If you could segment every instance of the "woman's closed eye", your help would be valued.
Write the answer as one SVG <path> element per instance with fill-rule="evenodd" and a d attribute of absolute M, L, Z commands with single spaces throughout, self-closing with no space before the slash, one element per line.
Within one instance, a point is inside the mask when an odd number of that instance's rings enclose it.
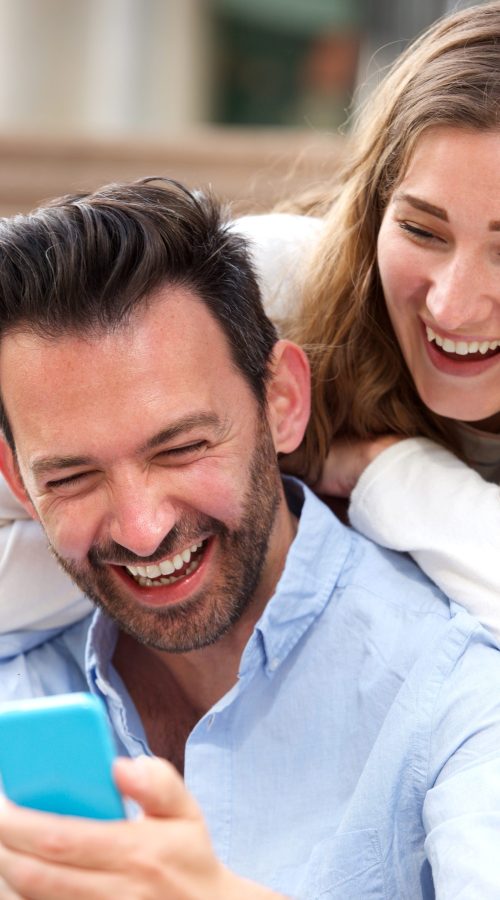
<path fill-rule="evenodd" d="M 445 243 L 443 239 L 432 232 L 410 222 L 404 221 L 398 223 L 400 228 L 407 233 L 413 238 L 422 242 L 432 242 Z"/>

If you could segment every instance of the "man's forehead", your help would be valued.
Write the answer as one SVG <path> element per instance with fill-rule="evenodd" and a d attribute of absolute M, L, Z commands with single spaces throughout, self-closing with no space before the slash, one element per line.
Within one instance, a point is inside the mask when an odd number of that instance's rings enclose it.
<path fill-rule="evenodd" d="M 2 337 L 0 344 L 0 365 L 7 380 L 12 369 L 36 370 L 37 365 L 44 369 L 61 366 L 76 369 L 80 358 L 89 356 L 100 366 L 110 357 L 128 367 L 138 363 L 141 357 L 152 356 L 161 346 L 164 361 L 170 359 L 175 361 L 190 355 L 199 362 L 213 347 L 219 360 L 230 358 L 230 350 L 223 330 L 205 303 L 192 291 L 181 286 L 169 287 L 158 290 L 140 303 L 126 318 L 110 325 L 98 323 L 82 328 L 61 328 L 48 333 L 40 327 L 35 328 L 22 324 Z"/>
<path fill-rule="evenodd" d="M 237 417 L 236 405 L 243 403 L 248 410 L 254 399 L 246 380 L 234 363 L 224 334 L 205 305 L 196 298 L 181 296 L 160 298 L 118 330 L 86 335 L 70 334 L 47 338 L 28 329 L 6 335 L 0 347 L 0 375 L 4 405 L 18 447 L 31 459 L 100 454 L 107 432 L 114 430 L 134 451 L 163 429 L 186 427 L 186 420 L 199 415 L 200 411 L 219 420 Z"/>

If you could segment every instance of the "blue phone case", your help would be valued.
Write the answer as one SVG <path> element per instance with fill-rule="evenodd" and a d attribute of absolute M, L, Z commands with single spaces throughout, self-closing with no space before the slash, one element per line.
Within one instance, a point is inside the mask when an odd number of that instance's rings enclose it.
<path fill-rule="evenodd" d="M 115 753 L 110 729 L 102 702 L 90 694 L 77 693 L 8 703 L 0 705 L 0 778 L 6 796 L 17 804 L 35 809 L 62 814 L 100 819 L 124 819 L 123 801 L 112 779 L 112 763 Z"/>

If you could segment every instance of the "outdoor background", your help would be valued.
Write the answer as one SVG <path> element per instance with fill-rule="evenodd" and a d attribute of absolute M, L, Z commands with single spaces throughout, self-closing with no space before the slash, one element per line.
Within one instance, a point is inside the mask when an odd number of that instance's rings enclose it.
<path fill-rule="evenodd" d="M 43 200 L 68 191 L 93 188 L 104 182 L 149 174 L 170 175 L 197 187 L 210 183 L 219 195 L 234 202 L 235 209 L 267 210 L 276 200 L 331 178 L 344 151 L 349 108 L 364 101 L 386 67 L 416 34 L 449 9 L 473 4 L 438 0 L 165 0 L 0 0 L 0 215 L 29 210 Z"/>

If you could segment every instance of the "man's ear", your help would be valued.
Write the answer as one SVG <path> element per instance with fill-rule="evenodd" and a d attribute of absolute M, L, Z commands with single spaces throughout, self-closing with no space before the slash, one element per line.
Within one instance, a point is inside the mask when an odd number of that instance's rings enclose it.
<path fill-rule="evenodd" d="M 304 352 L 298 345 L 286 340 L 279 340 L 274 347 L 271 365 L 271 374 L 267 390 L 268 419 L 272 434 L 276 451 L 282 453 L 291 453 L 300 445 L 310 416 L 310 396 L 311 392 L 309 363 Z"/>
<path fill-rule="evenodd" d="M 12 492 L 26 510 L 31 518 L 38 519 L 38 516 L 32 503 L 25 489 L 17 461 L 15 455 L 2 434 L 0 432 L 0 470 L 4 477 Z"/>

